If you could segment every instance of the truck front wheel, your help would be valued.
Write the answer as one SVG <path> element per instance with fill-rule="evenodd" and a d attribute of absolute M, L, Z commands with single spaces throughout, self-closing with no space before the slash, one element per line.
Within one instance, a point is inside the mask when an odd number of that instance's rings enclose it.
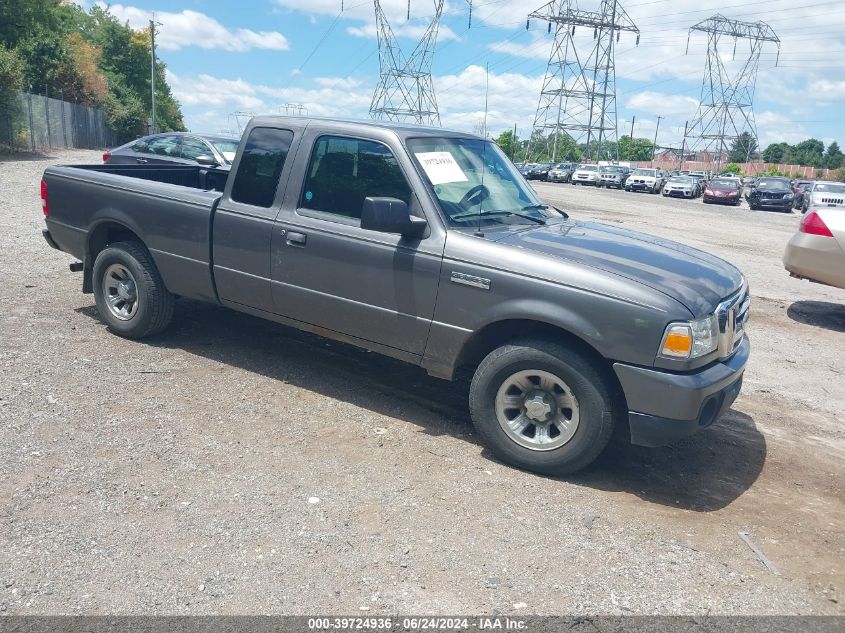
<path fill-rule="evenodd" d="M 172 318 L 174 299 L 165 286 L 149 253 L 141 244 L 134 242 L 118 242 L 109 245 L 98 254 L 95 260 L 92 273 L 94 294 L 98 312 L 111 331 L 123 337 L 138 339 L 158 333 L 165 329 Z"/>
<path fill-rule="evenodd" d="M 599 368 L 584 354 L 568 346 L 542 339 L 518 339 L 494 350 L 479 364 L 472 381 L 470 391 L 470 410 L 474 426 L 491 450 L 501 459 L 520 468 L 545 474 L 562 475 L 582 469 L 594 461 L 606 446 L 613 432 L 617 417 L 621 412 L 614 390 Z"/>

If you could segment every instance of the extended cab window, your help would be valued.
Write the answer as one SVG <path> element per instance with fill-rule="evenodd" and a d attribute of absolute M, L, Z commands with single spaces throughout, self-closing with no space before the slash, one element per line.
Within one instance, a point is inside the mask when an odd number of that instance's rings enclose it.
<path fill-rule="evenodd" d="M 231 195 L 233 201 L 266 208 L 272 206 L 282 169 L 293 139 L 292 131 L 270 128 L 254 128 L 249 135 L 236 173 Z"/>
<path fill-rule="evenodd" d="M 321 136 L 317 141 L 313 150 L 300 203 L 301 208 L 360 219 L 363 202 L 366 197 L 392 197 L 410 203 L 411 190 L 394 156 L 387 147 L 379 143 L 364 140 L 331 136 Z"/>

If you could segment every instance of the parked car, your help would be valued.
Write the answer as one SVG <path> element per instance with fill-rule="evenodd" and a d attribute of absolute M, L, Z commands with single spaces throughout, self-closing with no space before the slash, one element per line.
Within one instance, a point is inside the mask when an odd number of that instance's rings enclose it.
<path fill-rule="evenodd" d="M 793 209 L 802 209 L 803 212 L 805 196 L 812 188 L 814 181 L 798 180 L 794 182 L 792 187 L 794 196 L 793 201 Z"/>
<path fill-rule="evenodd" d="M 625 191 L 647 191 L 651 193 L 657 193 L 661 191 L 665 182 L 664 173 L 658 169 L 646 168 L 639 168 L 632 171 L 627 180 L 625 186 Z"/>
<path fill-rule="evenodd" d="M 845 289 L 845 208 L 815 207 L 809 209 L 802 219 L 798 231 L 791 239 L 786 248 L 783 258 L 784 267 L 792 276 Z"/>
<path fill-rule="evenodd" d="M 529 172 L 537 165 L 534 163 L 522 163 L 518 168 L 519 173 L 525 178 L 528 179 Z"/>
<path fill-rule="evenodd" d="M 704 172 L 696 171 L 691 171 L 688 175 L 696 180 L 700 186 L 702 190 L 707 186 L 708 180 L 708 176 Z"/>
<path fill-rule="evenodd" d="M 804 200 L 802 204 L 803 211 L 806 211 L 810 206 L 839 207 L 845 206 L 845 183 L 829 181 L 815 181 L 809 192 L 804 195 Z"/>
<path fill-rule="evenodd" d="M 615 166 L 604 166 L 600 168 L 598 186 L 602 187 L 614 187 L 618 189 L 623 189 L 630 173 L 629 167 Z"/>
<path fill-rule="evenodd" d="M 574 185 L 578 184 L 585 185 L 589 184 L 594 186 L 598 184 L 599 180 L 599 167 L 596 165 L 587 164 L 587 165 L 582 164 L 573 172 L 570 182 Z"/>
<path fill-rule="evenodd" d="M 742 186 L 738 179 L 732 178 L 724 178 L 718 177 L 709 182 L 703 192 L 703 203 L 710 203 L 732 204 L 738 206 L 741 202 L 741 196 Z"/>
<path fill-rule="evenodd" d="M 618 227 L 578 221 L 542 202 L 495 143 L 465 133 L 400 124 L 291 117 L 256 117 L 248 125 L 222 193 L 201 190 L 188 178 L 200 172 L 197 166 L 147 168 L 140 179 L 136 165 L 48 166 L 40 185 L 47 243 L 82 260 L 70 268 L 83 271 L 82 292 L 93 292 L 99 314 L 112 333 L 135 340 L 163 331 L 172 319 L 175 296 L 209 302 L 313 332 L 424 367 L 432 375 L 451 380 L 460 368 L 470 368 L 469 411 L 479 435 L 498 457 L 521 468 L 556 474 L 582 469 L 602 452 L 616 428 L 627 430 L 633 443 L 653 447 L 710 426 L 736 399 L 751 348 L 745 332 L 751 298 L 744 277 L 732 264 L 694 248 Z M 179 171 L 186 175 L 182 185 L 171 181 Z M 122 358 L 131 360 L 131 347 L 123 346 Z"/>
<path fill-rule="evenodd" d="M 701 191 L 700 185 L 696 179 L 689 176 L 675 176 L 668 179 L 662 190 L 663 197 L 673 197 L 696 198 L 700 195 Z"/>
<path fill-rule="evenodd" d="M 551 163 L 542 163 L 536 165 L 529 170 L 527 178 L 530 180 L 537 180 L 546 181 L 548 178 L 549 171 L 555 166 Z"/>
<path fill-rule="evenodd" d="M 174 132 L 151 135 L 127 143 L 104 154 L 103 159 L 104 164 L 180 164 L 217 166 L 228 167 L 233 160 L 239 143 L 238 139 L 220 136 L 201 136 L 195 134 Z"/>
<path fill-rule="evenodd" d="M 776 177 L 760 177 L 752 186 L 750 191 L 747 195 L 747 200 L 751 210 L 766 209 L 773 209 L 787 212 L 791 212 L 792 207 L 793 195 L 788 178 Z"/>
<path fill-rule="evenodd" d="M 547 181 L 552 182 L 569 182 L 573 173 L 577 166 L 577 165 L 570 163 L 559 163 L 552 168 L 548 173 Z"/>

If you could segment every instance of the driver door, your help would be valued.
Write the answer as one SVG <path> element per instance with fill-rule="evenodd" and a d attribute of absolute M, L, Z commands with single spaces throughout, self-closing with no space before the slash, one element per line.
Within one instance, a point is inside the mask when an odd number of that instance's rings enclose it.
<path fill-rule="evenodd" d="M 302 149 L 311 152 L 291 181 L 303 183 L 301 188 L 291 187 L 276 221 L 272 247 L 272 294 L 276 312 L 289 318 L 417 356 L 422 356 L 433 316 L 446 233 L 429 216 L 429 229 L 421 239 L 361 229 L 359 224 L 364 197 L 386 196 L 403 199 L 420 217 L 424 214 L 409 183 L 408 175 L 415 175 L 408 160 L 403 151 L 393 151 L 386 143 L 335 134 L 321 134 L 315 129 L 303 140 Z"/>

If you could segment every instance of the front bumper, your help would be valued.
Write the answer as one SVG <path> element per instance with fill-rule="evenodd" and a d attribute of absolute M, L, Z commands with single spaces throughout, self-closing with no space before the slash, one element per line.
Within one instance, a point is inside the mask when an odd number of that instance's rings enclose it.
<path fill-rule="evenodd" d="M 682 374 L 615 363 L 613 367 L 625 394 L 629 410 L 628 415 L 632 444 L 652 447 L 665 445 L 677 439 L 691 435 L 715 422 L 730 406 L 738 395 L 741 388 L 744 370 L 750 354 L 750 342 L 745 335 L 733 355 L 724 361 L 717 362 L 695 372 Z"/>
<path fill-rule="evenodd" d="M 657 182 L 629 182 L 625 184 L 626 189 L 637 190 L 655 190 Z"/>
<path fill-rule="evenodd" d="M 740 195 L 726 196 L 720 196 L 709 194 L 704 194 L 703 199 L 708 202 L 725 203 L 736 204 L 740 199 Z"/>
<path fill-rule="evenodd" d="M 750 198 L 749 203 L 755 204 L 761 208 L 766 209 L 770 209 L 791 210 L 792 209 L 793 199 L 774 199 Z"/>
<path fill-rule="evenodd" d="M 692 198 L 693 194 L 692 190 L 672 189 L 664 189 L 664 194 L 668 196 L 677 197 L 681 197 Z"/>

